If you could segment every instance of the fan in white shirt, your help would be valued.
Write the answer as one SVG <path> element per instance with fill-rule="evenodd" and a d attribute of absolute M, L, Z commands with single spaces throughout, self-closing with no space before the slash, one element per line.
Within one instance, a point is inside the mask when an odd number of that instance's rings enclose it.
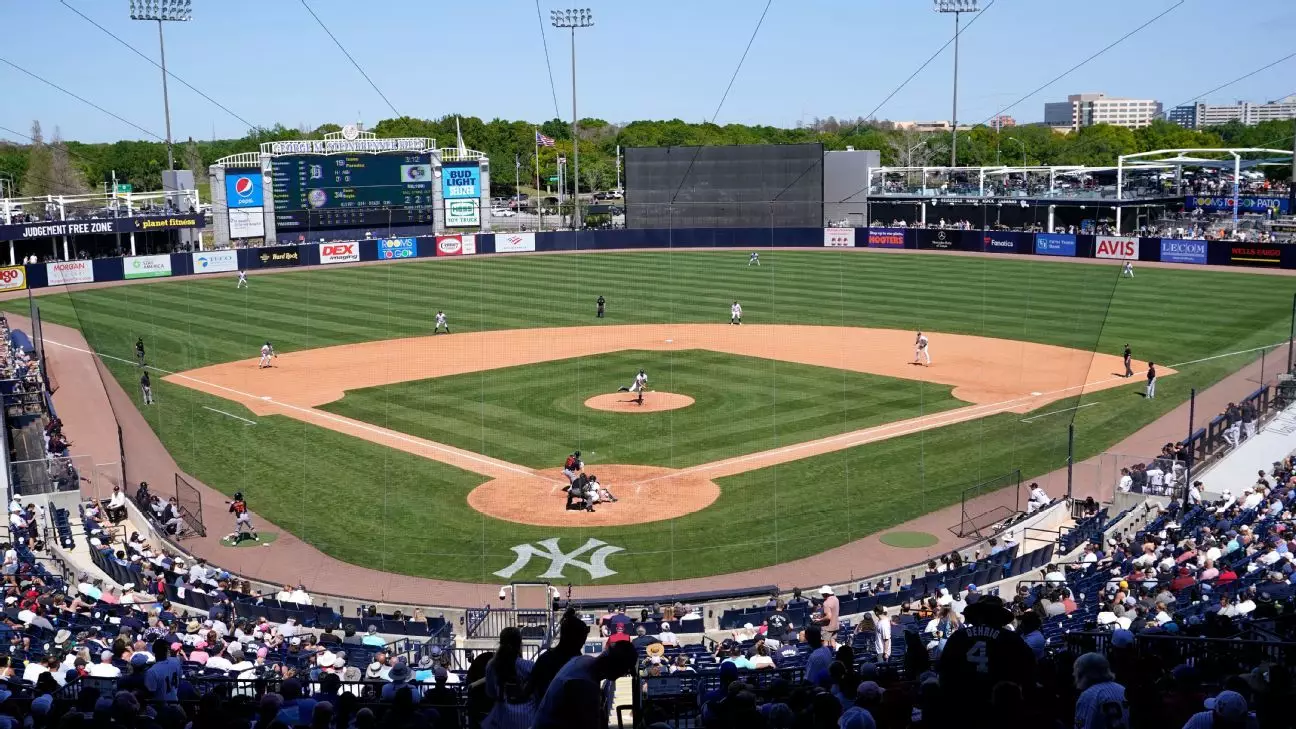
<path fill-rule="evenodd" d="M 100 662 L 87 666 L 87 673 L 91 676 L 99 678 L 118 678 L 121 674 L 121 670 L 112 663 L 113 654 L 109 651 L 105 650 L 100 655 Z"/>
<path fill-rule="evenodd" d="M 672 632 L 671 632 L 669 623 L 663 622 L 660 629 L 661 631 L 657 636 L 658 640 L 665 646 L 672 647 L 678 645 L 678 637 Z"/>

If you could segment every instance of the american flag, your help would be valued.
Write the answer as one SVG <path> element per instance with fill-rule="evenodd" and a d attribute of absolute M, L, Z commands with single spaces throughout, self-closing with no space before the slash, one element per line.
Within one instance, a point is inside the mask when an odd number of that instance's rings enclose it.
<path fill-rule="evenodd" d="M 555 140 L 536 131 L 536 143 L 542 146 L 549 147 L 555 146 Z"/>

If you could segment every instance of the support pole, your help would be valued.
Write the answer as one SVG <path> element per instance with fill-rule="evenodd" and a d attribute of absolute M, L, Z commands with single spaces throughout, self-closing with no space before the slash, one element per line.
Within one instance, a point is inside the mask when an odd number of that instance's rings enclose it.
<path fill-rule="evenodd" d="M 1192 388 L 1190 392 L 1188 430 L 1187 438 L 1185 442 L 1188 447 L 1188 455 L 1185 474 L 1185 479 L 1188 484 L 1191 484 L 1191 479 L 1194 462 L 1194 453 L 1195 447 L 1193 443 L 1195 412 L 1195 403 L 1196 389 Z M 1185 501 L 1187 492 L 1185 488 Z"/>
<path fill-rule="evenodd" d="M 1075 431 L 1074 422 L 1068 424 L 1067 485 L 1067 498 L 1069 503 L 1073 497 L 1073 476 L 1074 454 L 1074 437 Z"/>
<path fill-rule="evenodd" d="M 1293 294 L 1293 301 L 1291 323 L 1291 327 L 1289 333 L 1289 342 L 1288 355 L 1287 372 L 1290 374 L 1293 368 L 1293 345 L 1296 344 L 1296 294 Z"/>

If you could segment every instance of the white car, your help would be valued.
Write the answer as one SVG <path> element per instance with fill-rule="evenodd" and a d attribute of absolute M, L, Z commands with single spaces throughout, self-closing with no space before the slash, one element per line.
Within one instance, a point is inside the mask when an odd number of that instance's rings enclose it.
<path fill-rule="evenodd" d="M 513 217 L 517 215 L 516 212 L 507 208 L 500 207 L 492 209 L 492 216 L 497 217 Z"/>

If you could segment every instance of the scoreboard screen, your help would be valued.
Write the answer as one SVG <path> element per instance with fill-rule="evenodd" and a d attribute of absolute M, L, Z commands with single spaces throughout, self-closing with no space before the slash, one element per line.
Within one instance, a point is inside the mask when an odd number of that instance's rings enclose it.
<path fill-rule="evenodd" d="M 335 155 L 292 155 L 273 159 L 273 193 L 277 228 L 282 231 L 302 229 L 397 225 L 431 223 L 433 218 L 433 187 L 431 158 L 428 154 L 339 154 Z"/>

